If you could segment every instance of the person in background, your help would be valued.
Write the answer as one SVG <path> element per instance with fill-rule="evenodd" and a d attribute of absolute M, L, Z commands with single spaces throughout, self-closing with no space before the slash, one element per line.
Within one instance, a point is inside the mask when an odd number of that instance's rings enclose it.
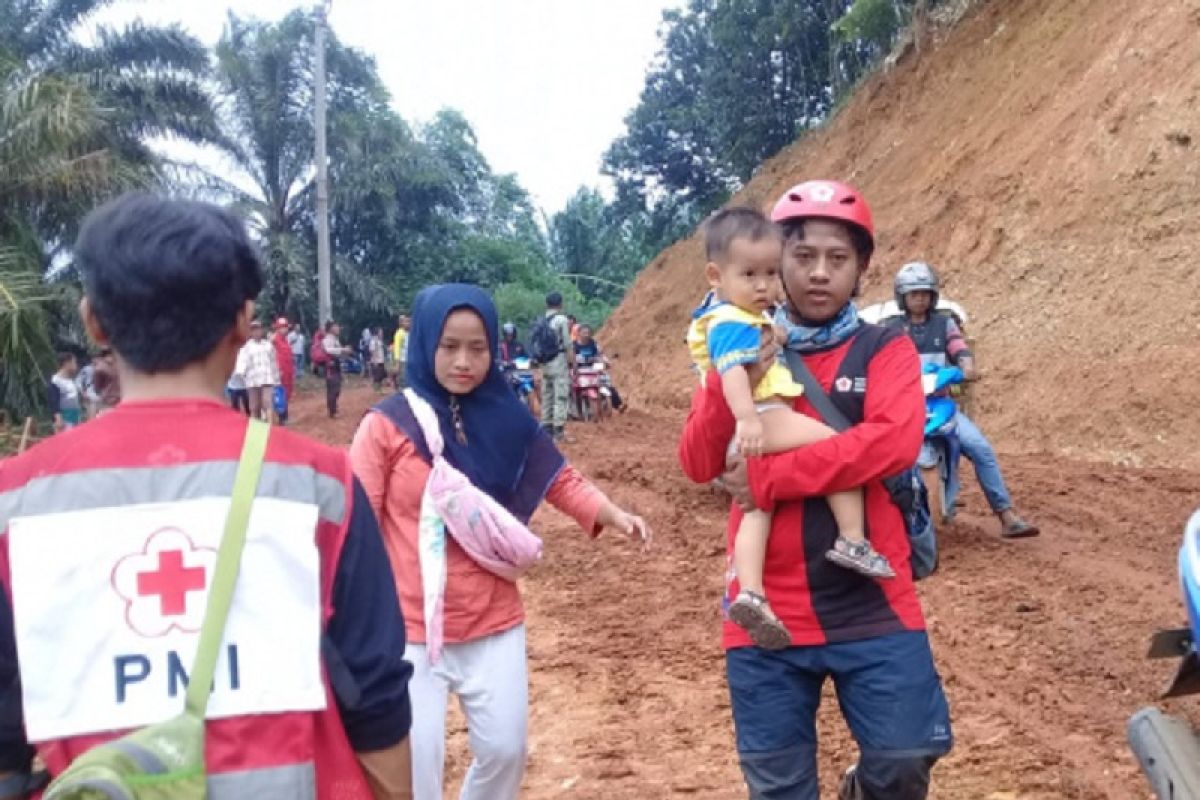
<path fill-rule="evenodd" d="M 542 367 L 543 394 L 542 425 L 556 441 L 567 441 L 566 430 L 571 384 L 570 366 L 574 360 L 569 318 L 563 312 L 563 299 L 560 293 L 554 292 L 547 295 L 545 317 L 535 328 L 531 342 L 532 354 Z M 549 342 L 541 343 L 542 338 L 547 338 Z"/>
<path fill-rule="evenodd" d="M 326 332 L 326 325 L 321 325 L 314 330 L 311 338 L 309 364 L 314 375 L 323 378 L 325 377 L 325 367 L 329 360 L 323 349 Z"/>
<path fill-rule="evenodd" d="M 499 347 L 499 357 L 502 370 L 511 368 L 516 358 L 527 356 L 526 348 L 519 339 L 516 324 L 507 321 L 502 327 L 502 337 Z"/>
<path fill-rule="evenodd" d="M 365 377 L 369 374 L 367 365 L 369 364 L 370 348 L 370 342 L 372 334 L 370 327 L 363 328 L 358 344 L 358 350 L 359 360 L 363 367 L 363 376 Z"/>
<path fill-rule="evenodd" d="M 60 432 L 77 426 L 82 420 L 82 406 L 80 392 L 76 380 L 78 369 L 76 356 L 68 352 L 58 353 L 58 369 L 48 382 L 48 402 L 53 417 L 54 431 Z"/>
<path fill-rule="evenodd" d="M 279 370 L 276 360 L 275 346 L 265 339 L 265 332 L 262 323 L 256 320 L 251 323 L 251 339 L 243 348 L 242 374 L 249 394 L 250 417 L 269 421 L 273 419 L 273 402 L 274 388 L 279 382 Z"/>
<path fill-rule="evenodd" d="M 294 375 L 302 375 L 305 368 L 305 360 L 307 341 L 302 329 L 299 324 L 292 326 L 291 332 L 287 335 L 287 340 L 291 348 L 294 361 Z"/>
<path fill-rule="evenodd" d="M 244 376 L 245 367 L 244 346 L 237 353 L 234 369 L 226 384 L 226 393 L 230 406 L 233 410 L 242 412 L 245 416 L 250 416 L 250 404 L 249 395 Z"/>
<path fill-rule="evenodd" d="M 411 320 L 407 315 L 401 314 L 398 320 L 398 327 L 393 338 L 392 349 L 392 354 L 396 369 L 394 384 L 397 391 L 403 390 L 406 382 L 406 369 L 408 350 L 408 339 L 411 326 Z"/>
<path fill-rule="evenodd" d="M 84 419 L 91 419 L 96 416 L 99 399 L 94 386 L 94 379 L 97 357 L 93 357 L 85 366 L 80 369 L 76 377 L 75 382 L 80 396 Z"/>
<path fill-rule="evenodd" d="M 567 319 L 569 324 L 569 332 L 572 343 L 578 343 L 579 339 L 578 339 L 580 324 L 576 316 L 572 315 L 567 315 Z"/>
<path fill-rule="evenodd" d="M 607 367 L 607 362 L 590 326 L 584 324 L 579 326 L 578 333 L 578 340 L 575 345 L 575 362 L 577 366 L 590 366 L 597 363 L 604 363 Z M 627 408 L 616 386 L 611 381 L 610 374 L 608 386 L 611 397 L 612 407 L 623 414 Z"/>
<path fill-rule="evenodd" d="M 287 339 L 289 324 L 286 318 L 280 317 L 275 322 L 275 331 L 271 341 L 275 349 L 275 355 L 279 378 L 279 385 L 283 387 L 284 399 L 282 412 L 276 408 L 279 424 L 286 424 L 288 419 L 288 411 L 293 393 L 296 372 L 292 348 Z"/>
<path fill-rule="evenodd" d="M 98 400 L 94 415 L 98 417 L 114 409 L 121 402 L 121 385 L 119 375 L 111 348 L 103 347 L 95 361 L 95 368 L 93 374 L 93 387 Z"/>
<path fill-rule="evenodd" d="M 340 338 L 341 328 L 335 321 L 329 321 L 325 327 L 325 331 L 322 342 L 322 346 L 327 358 L 324 368 L 326 387 L 327 410 L 330 418 L 337 418 L 339 414 L 338 404 L 342 388 L 342 359 L 351 352 L 351 347 L 342 345 Z"/>
<path fill-rule="evenodd" d="M 975 359 L 958 324 L 950 313 L 937 310 L 941 284 L 936 271 L 925 262 L 911 262 L 901 267 L 894 280 L 894 297 L 901 314 L 887 321 L 889 326 L 906 334 L 913 340 L 923 364 L 932 364 L 938 367 L 953 365 L 960 367 L 967 382 L 974 381 L 979 377 Z M 1022 518 L 1017 512 L 1000 468 L 998 457 L 990 442 L 978 426 L 959 408 L 956 417 L 957 432 L 962 453 L 973 463 L 978 481 L 993 512 L 1000 521 L 1001 536 L 1007 539 L 1035 537 L 1040 534 L 1040 527 Z"/>
<path fill-rule="evenodd" d="M 369 344 L 369 367 L 374 388 L 377 392 L 382 391 L 383 385 L 387 377 L 386 360 L 386 348 L 384 344 L 382 328 L 376 327 L 373 332 Z"/>

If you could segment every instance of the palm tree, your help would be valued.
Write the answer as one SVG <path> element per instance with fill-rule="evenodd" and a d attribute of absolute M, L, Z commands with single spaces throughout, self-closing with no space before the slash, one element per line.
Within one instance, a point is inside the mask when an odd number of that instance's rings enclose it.
<path fill-rule="evenodd" d="M 204 45 L 177 27 L 155 28 L 137 22 L 119 31 L 101 27 L 85 40 L 81 33 L 95 13 L 115 0 L 0 0 L 0 364 L 0 405 L 22 415 L 41 406 L 42 370 L 50 366 L 53 354 L 46 320 L 62 294 L 43 281 L 50 264 L 59 263 L 84 213 L 100 201 L 129 188 L 151 186 L 164 180 L 163 162 L 150 147 L 153 139 L 169 138 L 201 143 L 224 143 L 204 81 L 210 65 Z"/>
<path fill-rule="evenodd" d="M 267 282 L 262 303 L 272 311 L 296 317 L 311 304 L 315 294 L 314 243 L 311 236 L 314 193 L 313 44 L 314 18 L 297 10 L 275 24 L 241 19 L 231 13 L 224 35 L 216 49 L 217 75 L 224 101 L 220 114 L 231 138 L 227 148 L 239 168 L 253 185 L 253 192 L 236 191 L 236 207 L 256 224 L 265 255 Z M 394 163 L 379 153 L 408 133 L 389 107 L 389 96 L 377 73 L 372 59 L 328 37 L 329 124 L 330 152 L 336 154 L 331 166 L 335 211 L 348 192 L 362 193 L 366 182 L 386 183 Z M 386 307 L 388 294 L 344 258 L 334 260 L 334 277 L 339 295 L 370 306 Z"/>

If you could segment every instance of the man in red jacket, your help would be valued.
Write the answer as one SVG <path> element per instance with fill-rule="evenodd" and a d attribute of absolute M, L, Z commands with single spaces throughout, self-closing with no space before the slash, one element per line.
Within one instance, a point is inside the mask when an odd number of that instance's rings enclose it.
<path fill-rule="evenodd" d="M 295 371 L 295 362 L 290 343 L 286 340 L 290 326 L 286 318 L 281 317 L 276 320 L 272 342 L 275 348 L 280 378 L 280 384 L 284 390 L 286 400 L 284 410 L 279 415 L 279 424 L 286 424 L 288 416 L 288 410 L 294 389 Z"/>
<path fill-rule="evenodd" d="M 704 483 L 722 477 L 740 506 L 732 510 L 727 531 L 730 550 L 744 507 L 774 510 L 764 569 L 764 589 L 796 646 L 773 653 L 754 647 L 744 631 L 726 620 L 723 637 L 739 757 L 752 800 L 818 800 L 815 717 L 825 679 L 832 676 L 843 714 L 860 747 L 860 760 L 846 773 L 841 792 L 842 800 L 925 800 L 932 766 L 952 745 L 948 706 L 934 663 L 908 562 L 910 551 L 905 522 L 881 480 L 914 465 L 922 439 L 924 406 L 918 358 L 909 338 L 861 322 L 851 301 L 874 248 L 872 216 L 862 197 L 851 187 L 828 181 L 810 181 L 793 188 L 778 201 L 771 218 L 782 225 L 785 243 L 781 274 L 788 303 L 775 321 L 789 333 L 786 347 L 796 352 L 854 427 L 825 441 L 794 451 L 725 463 L 736 422 L 723 398 L 719 376 L 713 371 L 694 398 L 680 445 L 680 461 L 689 478 Z M 824 496 L 862 486 L 870 541 L 894 566 L 898 576 L 887 580 L 868 578 L 834 566 L 824 557 L 838 531 Z M 818 417 L 807 397 L 796 399 L 795 410 Z M 725 602 L 738 594 L 736 576 L 730 575 Z"/>

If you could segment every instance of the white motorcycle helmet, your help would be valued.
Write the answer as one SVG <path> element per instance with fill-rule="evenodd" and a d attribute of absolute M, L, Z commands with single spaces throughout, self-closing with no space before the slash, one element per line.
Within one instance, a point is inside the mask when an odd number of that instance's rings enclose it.
<path fill-rule="evenodd" d="M 940 284 L 936 271 L 928 264 L 924 262 L 911 262 L 902 266 L 895 276 L 894 283 L 894 295 L 896 304 L 901 311 L 907 311 L 905 300 L 907 294 L 917 291 L 929 291 L 932 295 L 931 308 L 937 308 L 940 296 Z"/>

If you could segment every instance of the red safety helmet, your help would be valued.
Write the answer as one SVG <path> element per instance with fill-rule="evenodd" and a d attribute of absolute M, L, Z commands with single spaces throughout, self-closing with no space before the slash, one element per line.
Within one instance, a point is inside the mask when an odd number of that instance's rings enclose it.
<path fill-rule="evenodd" d="M 812 180 L 797 185 L 788 190 L 776 203 L 770 217 L 776 224 L 799 218 L 823 218 L 841 221 L 858 227 L 868 235 L 874 246 L 874 227 L 871 211 L 865 200 L 857 190 L 847 184 L 826 180 Z"/>

